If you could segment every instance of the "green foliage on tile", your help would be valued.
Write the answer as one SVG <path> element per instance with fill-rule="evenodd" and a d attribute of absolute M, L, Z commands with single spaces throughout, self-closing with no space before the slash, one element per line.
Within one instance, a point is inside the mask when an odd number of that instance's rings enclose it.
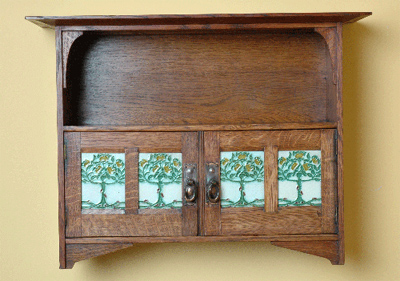
<path fill-rule="evenodd" d="M 139 209 L 157 209 L 182 208 L 182 158 L 181 153 L 139 153 Z M 156 186 L 156 189 L 155 189 L 150 186 Z"/>
<path fill-rule="evenodd" d="M 321 151 L 280 151 L 278 161 L 279 200 L 279 207 L 288 206 L 321 206 L 321 161 L 320 159 Z M 313 197 L 306 200 L 304 192 L 304 185 L 310 183 L 307 192 L 311 194 L 317 194 L 317 197 Z M 297 193 L 293 199 L 288 199 L 289 194 Z M 293 192 L 293 188 L 297 188 L 295 192 Z M 290 183 L 294 183 L 296 185 L 290 185 Z"/>
<path fill-rule="evenodd" d="M 240 151 L 238 152 L 221 152 L 221 187 L 222 191 L 221 200 L 221 207 L 264 207 L 264 152 L 260 151 Z M 246 194 L 246 192 L 252 194 Z"/>
<path fill-rule="evenodd" d="M 125 159 L 124 154 L 92 153 L 82 153 L 81 173 L 82 189 L 82 197 L 88 200 L 82 200 L 82 209 L 125 209 Z M 93 198 L 100 199 L 98 202 L 92 202 Z M 115 190 L 120 190 L 122 185 L 122 193 Z M 99 191 L 101 195 L 97 196 Z M 119 197 L 122 200 L 118 200 Z"/>

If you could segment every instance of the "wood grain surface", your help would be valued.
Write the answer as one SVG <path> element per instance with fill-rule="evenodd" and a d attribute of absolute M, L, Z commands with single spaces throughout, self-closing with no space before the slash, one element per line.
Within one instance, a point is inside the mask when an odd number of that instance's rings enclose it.
<path fill-rule="evenodd" d="M 82 199 L 81 180 L 81 152 L 80 148 L 81 142 L 81 133 L 77 132 L 69 132 L 64 135 L 66 146 L 66 159 L 65 164 L 66 168 L 65 175 L 65 195 L 66 217 L 66 237 L 82 237 L 81 203 Z"/>
<path fill-rule="evenodd" d="M 196 236 L 198 233 L 198 226 L 199 222 L 198 211 L 198 199 L 191 203 L 186 202 L 185 197 L 185 182 L 182 182 L 182 199 L 183 203 L 182 210 L 182 235 L 187 236 Z M 186 164 L 195 164 L 197 168 L 196 169 L 196 180 L 200 175 L 198 174 L 199 160 L 199 145 L 198 141 L 199 137 L 197 132 L 186 132 L 182 134 L 182 145 L 183 143 L 182 152 L 182 168 L 183 170 Z M 197 194 L 199 191 L 197 189 Z"/>
<path fill-rule="evenodd" d="M 66 125 L 152 125 L 249 124 L 279 123 L 288 122 L 326 122 L 326 102 L 327 74 L 326 45 L 323 37 L 316 33 L 303 31 L 291 31 L 248 34 L 168 35 L 124 36 L 83 36 L 71 49 L 78 57 L 69 61 L 67 72 L 75 75 L 68 80 L 67 91 L 72 103 L 65 108 L 72 116 Z M 111 74 L 114 79 L 107 79 Z"/>
<path fill-rule="evenodd" d="M 128 243 L 120 244 L 122 243 L 110 244 L 100 244 L 94 243 L 96 244 L 68 244 L 66 248 L 67 259 L 65 268 L 71 269 L 76 262 L 94 257 L 107 254 L 113 252 L 132 246 L 133 245 Z"/>
<path fill-rule="evenodd" d="M 160 25 L 164 26 L 173 25 L 186 25 L 201 24 L 206 25 L 217 24 L 232 24 L 237 25 L 263 23 L 292 23 L 298 26 L 302 23 L 334 23 L 339 22 L 348 23 L 357 21 L 372 14 L 371 12 L 342 12 L 340 13 L 279 13 L 257 14 L 209 14 L 187 15 L 146 15 L 102 16 L 45 16 L 27 16 L 26 19 L 42 27 L 53 28 L 56 26 L 86 26 L 87 30 L 91 26 L 118 26 L 141 25 L 151 25 L 155 26 Z"/>
<path fill-rule="evenodd" d="M 220 217 L 221 209 L 220 202 L 212 203 L 205 199 L 204 214 L 204 235 L 219 235 L 221 230 Z M 220 163 L 219 132 L 213 132 L 209 131 L 204 133 L 204 162 L 205 166 L 209 163 Z M 220 182 L 220 174 L 217 170 L 217 181 Z M 205 181 L 204 193 L 207 193 L 205 189 L 207 184 Z M 206 194 L 203 198 L 207 198 Z"/>
<path fill-rule="evenodd" d="M 339 259 L 338 250 L 338 241 L 293 241 L 275 242 L 275 241 L 271 243 L 276 246 L 277 246 L 310 254 L 326 258 L 334 265 L 342 264 Z"/>
<path fill-rule="evenodd" d="M 78 131 L 83 132 L 152 132 L 170 132 L 193 131 L 237 131 L 272 130 L 291 130 L 298 129 L 296 130 L 317 129 L 332 129 L 337 127 L 337 122 L 306 122 L 304 123 L 284 123 L 262 124 L 223 124 L 201 125 L 178 125 L 174 124 L 168 125 L 161 125 L 143 126 L 139 125 L 123 126 L 114 126 L 110 125 L 98 126 L 64 126 L 63 131 L 70 131 L 74 132 Z"/>
<path fill-rule="evenodd" d="M 317 234 L 322 233 L 322 228 L 321 207 L 309 206 L 311 207 L 294 207 L 280 208 L 277 213 L 267 213 L 261 208 L 226 208 L 221 211 L 221 235 L 249 235 L 253 234 L 266 235 L 291 234 Z"/>
<path fill-rule="evenodd" d="M 222 242 L 249 241 L 266 241 L 270 242 L 277 241 L 338 241 L 338 234 L 317 234 L 315 235 L 240 235 L 209 236 L 189 236 L 171 237 L 167 236 L 153 237 L 97 237 L 75 238 L 67 238 L 66 240 L 68 244 L 91 244 L 95 243 L 100 244 L 127 243 L 161 243 L 168 242 L 166 243 L 183 242 L 211 242 L 215 241 Z"/>

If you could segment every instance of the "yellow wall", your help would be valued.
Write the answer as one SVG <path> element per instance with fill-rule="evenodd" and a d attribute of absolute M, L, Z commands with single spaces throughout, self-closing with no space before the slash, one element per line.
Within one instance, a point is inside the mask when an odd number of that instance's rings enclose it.
<path fill-rule="evenodd" d="M 400 0 L 282 0 L 278 1 L 256 0 L 219 0 L 185 1 L 179 0 L 115 1 L 53 0 L 0 0 L 0 221 L 0 280 L 229 280 L 400 280 L 400 151 L 399 147 L 400 133 Z M 138 245 L 117 253 L 77 263 L 73 270 L 58 270 L 56 94 L 54 31 L 40 28 L 24 20 L 25 15 L 81 15 L 120 14 L 206 13 L 316 12 L 373 11 L 374 15 L 358 23 L 346 26 L 344 30 L 344 86 L 346 266 L 333 266 L 324 259 L 271 246 L 269 243 L 210 243 Z"/>

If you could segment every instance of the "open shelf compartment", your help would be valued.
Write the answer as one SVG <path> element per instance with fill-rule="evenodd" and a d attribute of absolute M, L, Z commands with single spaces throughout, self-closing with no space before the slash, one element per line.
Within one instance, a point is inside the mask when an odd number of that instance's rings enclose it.
<path fill-rule="evenodd" d="M 64 126 L 156 126 L 173 124 L 182 126 L 238 124 L 242 125 L 259 124 L 305 123 L 337 122 L 336 95 L 329 49 L 323 37 L 311 29 L 255 31 L 220 34 L 216 33 L 194 34 L 154 34 L 150 35 L 103 33 L 86 32 L 75 41 L 68 56 L 64 97 Z"/>

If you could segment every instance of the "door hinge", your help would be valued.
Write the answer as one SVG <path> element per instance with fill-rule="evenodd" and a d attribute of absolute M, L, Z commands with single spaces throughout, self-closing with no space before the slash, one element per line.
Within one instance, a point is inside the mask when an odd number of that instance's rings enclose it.
<path fill-rule="evenodd" d="M 66 144 L 64 144 L 63 147 L 63 157 L 65 161 L 67 158 Z"/>
<path fill-rule="evenodd" d="M 337 157 L 338 153 L 338 132 L 336 129 L 334 134 L 335 148 L 335 154 Z"/>
<path fill-rule="evenodd" d="M 65 205 L 65 214 L 64 218 L 65 222 L 65 227 L 67 227 L 68 221 L 68 207 L 69 206 Z"/>
<path fill-rule="evenodd" d="M 334 221 L 335 219 L 335 224 L 336 232 L 340 231 L 339 230 L 338 214 L 339 208 L 340 207 L 336 206 L 335 211 L 335 216 Z"/>

